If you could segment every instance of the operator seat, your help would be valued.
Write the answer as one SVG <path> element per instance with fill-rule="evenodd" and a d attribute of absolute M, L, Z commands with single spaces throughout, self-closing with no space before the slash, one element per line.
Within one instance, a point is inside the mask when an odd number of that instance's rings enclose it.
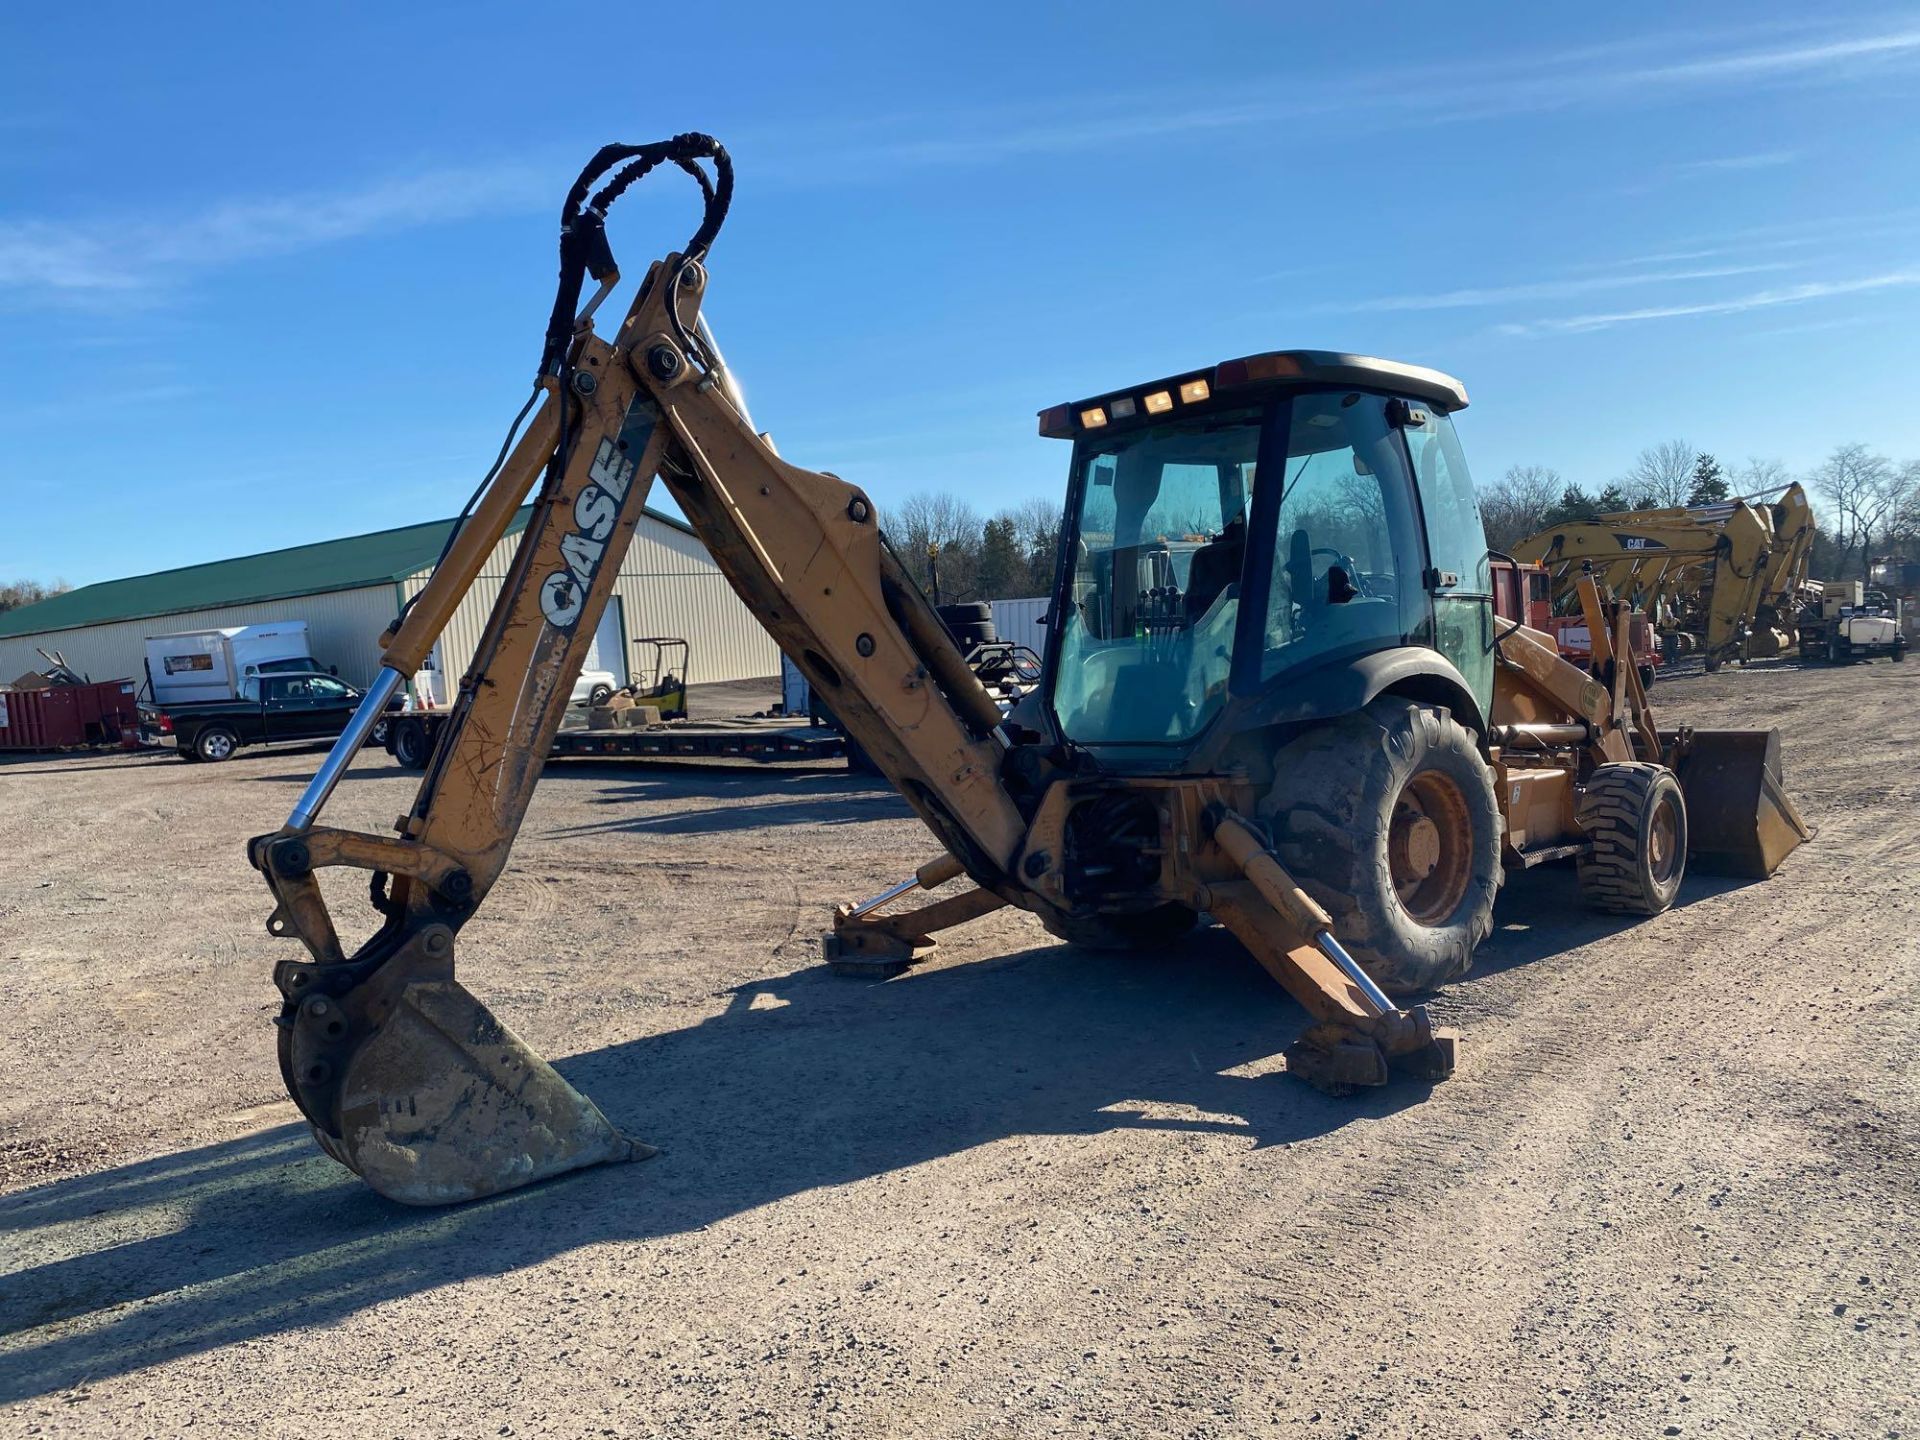
<path fill-rule="evenodd" d="M 1296 528 L 1291 534 L 1285 571 L 1291 594 L 1296 601 L 1315 608 L 1347 604 L 1361 595 L 1353 577 L 1343 564 L 1335 563 L 1330 565 L 1323 579 L 1323 588 L 1316 588 L 1313 577 L 1311 540 L 1305 528 Z"/>
<path fill-rule="evenodd" d="M 1241 512 L 1229 520 L 1220 533 L 1192 555 L 1184 601 L 1184 615 L 1189 626 L 1197 622 L 1225 589 L 1239 580 L 1244 557 L 1246 540 L 1246 519 Z"/>

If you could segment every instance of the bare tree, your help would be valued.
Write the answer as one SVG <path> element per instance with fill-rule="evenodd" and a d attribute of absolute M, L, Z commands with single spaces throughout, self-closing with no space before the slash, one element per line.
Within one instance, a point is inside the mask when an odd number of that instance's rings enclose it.
<path fill-rule="evenodd" d="M 940 603 L 972 599 L 977 587 L 976 569 L 983 528 L 980 514 L 964 501 L 947 492 L 915 492 L 888 515 L 883 516 L 884 528 L 914 579 Z"/>
<path fill-rule="evenodd" d="M 1775 458 L 1749 457 L 1745 465 L 1734 470 L 1732 476 L 1736 493 L 1743 496 L 1760 494 L 1785 488 L 1792 482 L 1792 476 L 1783 462 Z"/>
<path fill-rule="evenodd" d="M 1694 483 L 1697 451 L 1688 440 L 1673 439 L 1642 450 L 1621 480 L 1627 491 L 1634 496 L 1636 505 L 1648 508 L 1669 508 L 1684 505 Z"/>
<path fill-rule="evenodd" d="M 1902 492 L 1895 508 L 1886 521 L 1884 534 L 1890 549 L 1903 555 L 1920 554 L 1920 460 L 1907 461 L 1900 469 L 1899 478 Z"/>
<path fill-rule="evenodd" d="M 65 592 L 72 588 L 65 580 L 55 580 L 49 584 L 31 580 L 0 582 L 0 612 L 24 607 Z"/>
<path fill-rule="evenodd" d="M 1036 496 L 1001 514 L 1013 522 L 1016 538 L 1026 560 L 1026 595 L 1036 596 L 1048 594 L 1052 587 L 1063 513 L 1060 501 Z"/>
<path fill-rule="evenodd" d="M 1904 498 L 1916 479 L 1912 465 L 1897 471 L 1886 457 L 1870 453 L 1864 445 L 1853 443 L 1840 446 L 1810 477 L 1814 490 L 1829 502 L 1837 519 L 1842 554 L 1858 549 L 1863 578 L 1870 573 L 1873 541 L 1877 532 L 1885 540 L 1890 521 L 1900 512 Z"/>
<path fill-rule="evenodd" d="M 1483 489 L 1478 497 L 1489 544 L 1494 548 L 1504 550 L 1543 528 L 1547 516 L 1563 492 L 1564 483 L 1559 473 L 1550 467 L 1535 465 L 1516 465 L 1509 468 L 1501 480 Z"/>

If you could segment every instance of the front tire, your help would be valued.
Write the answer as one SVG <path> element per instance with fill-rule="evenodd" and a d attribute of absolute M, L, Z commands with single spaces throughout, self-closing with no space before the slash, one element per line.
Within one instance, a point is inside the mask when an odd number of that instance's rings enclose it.
<path fill-rule="evenodd" d="M 1614 762 L 1595 767 L 1576 809 L 1576 822 L 1591 846 L 1576 862 L 1579 889 L 1589 905 L 1604 912 L 1649 916 L 1665 912 L 1675 901 L 1684 875 L 1689 833 L 1684 796 L 1674 772 L 1661 765 L 1642 762 Z"/>
<path fill-rule="evenodd" d="M 192 748 L 197 759 L 209 763 L 217 763 L 230 759 L 239 747 L 239 738 L 235 732 L 223 726 L 206 726 L 195 736 Z"/>
<path fill-rule="evenodd" d="M 600 708 L 606 706 L 612 698 L 613 692 L 612 688 L 604 684 L 597 684 L 590 690 L 587 703 L 590 708 Z"/>
<path fill-rule="evenodd" d="M 1275 839 L 1275 851 L 1302 886 L 1333 917 L 1335 934 L 1382 988 L 1393 994 L 1422 991 L 1468 970 L 1474 948 L 1491 931 L 1494 897 L 1503 878 L 1500 853 L 1502 825 L 1492 774 L 1473 735 L 1445 709 L 1390 696 L 1375 700 L 1359 712 L 1318 726 L 1278 752 L 1273 789 L 1260 809 Z"/>

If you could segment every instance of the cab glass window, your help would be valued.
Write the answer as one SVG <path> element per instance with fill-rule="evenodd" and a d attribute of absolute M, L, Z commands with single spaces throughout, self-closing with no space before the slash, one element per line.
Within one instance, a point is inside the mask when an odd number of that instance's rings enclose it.
<path fill-rule="evenodd" d="M 1247 503 L 1254 484 L 1261 429 L 1258 411 L 1233 411 L 1082 442 L 1076 457 L 1080 498 L 1058 654 L 1052 673 L 1054 710 L 1068 736 L 1084 743 L 1171 743 L 1197 735 L 1225 702 L 1247 535 Z"/>
<path fill-rule="evenodd" d="M 1386 413 L 1387 398 L 1364 392 L 1303 393 L 1292 401 L 1284 476 L 1276 510 L 1272 569 L 1267 588 L 1261 663 L 1262 680 L 1344 653 L 1358 653 L 1398 643 L 1420 625 L 1422 553 L 1402 450 Z"/>
<path fill-rule="evenodd" d="M 1449 416 L 1415 405 L 1425 420 L 1403 427 L 1424 514 L 1433 579 L 1433 645 L 1456 666 L 1483 707 L 1491 703 L 1493 676 L 1492 576 L 1482 519 L 1465 458 Z"/>

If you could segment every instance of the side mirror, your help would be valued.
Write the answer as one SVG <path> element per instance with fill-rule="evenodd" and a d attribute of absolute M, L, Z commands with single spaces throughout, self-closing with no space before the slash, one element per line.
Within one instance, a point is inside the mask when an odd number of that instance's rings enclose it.
<path fill-rule="evenodd" d="M 337 678 L 339 674 L 339 670 L 337 666 L 328 666 L 328 674 Z"/>

